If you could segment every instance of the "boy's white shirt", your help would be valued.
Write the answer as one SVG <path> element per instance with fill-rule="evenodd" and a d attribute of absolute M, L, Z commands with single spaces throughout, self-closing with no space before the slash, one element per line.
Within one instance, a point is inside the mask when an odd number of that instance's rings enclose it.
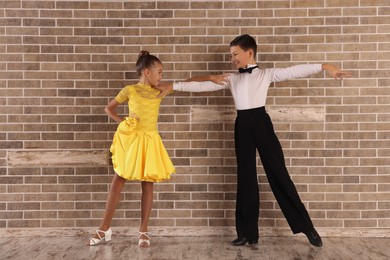
<path fill-rule="evenodd" d="M 322 71 L 322 64 L 302 64 L 284 68 L 260 69 L 257 68 L 253 69 L 252 73 L 233 73 L 228 76 L 226 85 L 220 85 L 210 81 L 196 82 L 179 82 L 173 84 L 173 90 L 177 91 L 196 92 L 216 91 L 223 89 L 230 89 L 231 92 L 234 99 L 235 105 L 237 110 L 243 110 L 261 107 L 265 106 L 268 89 L 272 82 L 278 82 L 292 79 L 303 78 Z M 251 64 L 246 67 L 251 67 L 256 66 L 256 64 Z"/>

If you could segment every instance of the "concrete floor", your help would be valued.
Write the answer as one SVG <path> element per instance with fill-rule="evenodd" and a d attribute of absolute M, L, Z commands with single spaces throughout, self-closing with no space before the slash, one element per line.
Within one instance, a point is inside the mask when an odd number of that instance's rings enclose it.
<path fill-rule="evenodd" d="M 357 238 L 339 237 L 323 237 L 324 247 L 318 248 L 310 245 L 305 236 L 275 237 L 261 237 L 257 247 L 232 247 L 229 242 L 235 237 L 204 237 L 200 236 L 188 237 L 159 236 L 151 237 L 151 248 L 138 248 L 136 236 L 113 235 L 113 240 L 105 244 L 92 247 L 83 245 L 88 237 L 87 233 L 70 236 L 20 236 L 0 237 L 0 259 L 24 260 L 29 259 L 38 260 L 45 259 L 113 259 L 118 260 L 122 259 L 137 260 L 171 260 L 175 259 L 186 260 L 220 260 L 268 259 L 282 260 L 287 259 L 344 260 L 351 259 L 355 260 L 362 259 L 366 260 L 370 259 L 375 260 L 390 259 L 390 238 L 377 238 L 361 237 Z"/>

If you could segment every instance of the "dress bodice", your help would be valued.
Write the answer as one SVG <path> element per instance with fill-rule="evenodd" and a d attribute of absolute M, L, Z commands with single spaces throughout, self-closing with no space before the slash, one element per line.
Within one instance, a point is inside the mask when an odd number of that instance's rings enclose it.
<path fill-rule="evenodd" d="M 158 98 L 157 96 L 160 92 L 149 85 L 139 83 L 134 85 L 130 85 L 123 88 L 115 98 L 120 104 L 128 99 L 129 113 L 129 119 L 136 120 L 137 122 L 135 130 L 146 131 L 157 131 L 157 127 L 158 115 L 160 105 L 162 98 Z"/>

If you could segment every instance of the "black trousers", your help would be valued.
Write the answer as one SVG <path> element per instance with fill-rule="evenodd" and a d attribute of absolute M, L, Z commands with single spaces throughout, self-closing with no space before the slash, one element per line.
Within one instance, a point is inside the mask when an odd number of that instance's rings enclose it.
<path fill-rule="evenodd" d="M 256 240 L 259 236 L 258 226 L 259 212 L 259 192 L 256 167 L 256 148 L 259 153 L 268 181 L 278 203 L 294 234 L 313 228 L 313 224 L 307 211 L 298 194 L 294 184 L 291 179 L 286 168 L 282 149 L 279 141 L 274 131 L 273 125 L 269 116 L 263 107 L 253 109 L 237 111 L 237 116 L 235 124 L 235 144 L 237 163 L 237 187 L 236 210 L 236 230 L 239 238 L 245 237 L 250 240 Z"/>

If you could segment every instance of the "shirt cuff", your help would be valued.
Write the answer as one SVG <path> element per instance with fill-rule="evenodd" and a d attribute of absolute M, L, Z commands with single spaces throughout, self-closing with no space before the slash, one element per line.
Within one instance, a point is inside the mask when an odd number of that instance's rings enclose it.
<path fill-rule="evenodd" d="M 324 69 L 322 69 L 322 64 L 315 64 L 315 69 L 319 72 L 320 72 Z"/>

